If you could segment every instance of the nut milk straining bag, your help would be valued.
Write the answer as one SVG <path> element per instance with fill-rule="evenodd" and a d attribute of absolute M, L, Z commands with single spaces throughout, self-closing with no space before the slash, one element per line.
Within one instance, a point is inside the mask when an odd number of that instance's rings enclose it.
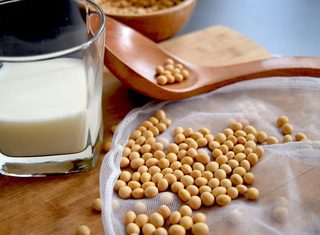
<path fill-rule="evenodd" d="M 158 136 L 157 140 L 164 138 L 173 143 L 172 131 L 177 125 L 185 128 L 192 127 L 195 131 L 202 127 L 208 128 L 215 135 L 227 127 L 229 118 L 239 120 L 245 118 L 258 130 L 264 131 L 269 135 L 275 136 L 282 142 L 282 135 L 276 125 L 277 118 L 281 115 L 287 115 L 294 128 L 294 133 L 301 132 L 305 133 L 310 141 L 271 145 L 263 145 L 265 152 L 264 156 L 251 171 L 255 174 L 256 180 L 253 185 L 260 190 L 260 198 L 255 201 L 250 201 L 244 197 L 240 197 L 232 201 L 228 206 L 222 207 L 215 205 L 211 207 L 202 206 L 198 211 L 207 214 L 207 223 L 210 229 L 209 234 L 320 234 L 320 169 L 320 83 L 320 79 L 304 77 L 275 78 L 261 79 L 242 82 L 218 89 L 212 92 L 180 101 L 168 102 L 153 102 L 131 111 L 119 125 L 113 138 L 111 151 L 105 156 L 101 169 L 100 180 L 100 193 L 104 203 L 103 212 L 103 221 L 106 235 L 117 235 L 126 233 L 123 219 L 126 212 L 134 209 L 136 202 L 143 202 L 146 206 L 146 214 L 150 214 L 156 211 L 160 205 L 167 204 L 172 211 L 177 210 L 183 203 L 176 194 L 169 191 L 159 193 L 156 197 L 149 199 L 121 199 L 113 189 L 114 184 L 118 178 L 120 171 L 120 161 L 123 149 L 132 131 L 143 121 L 149 118 L 159 109 L 164 109 L 172 124 L 165 132 Z M 282 218 L 282 210 L 278 207 L 287 209 L 288 215 Z"/>

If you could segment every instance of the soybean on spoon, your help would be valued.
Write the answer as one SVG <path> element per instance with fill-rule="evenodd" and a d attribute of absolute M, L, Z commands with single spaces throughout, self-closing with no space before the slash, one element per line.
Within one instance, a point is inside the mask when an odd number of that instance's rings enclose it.
<path fill-rule="evenodd" d="M 208 67 L 192 64 L 165 51 L 152 41 L 130 28 L 110 18 L 107 18 L 107 31 L 105 45 L 105 64 L 110 71 L 121 81 L 129 87 L 145 95 L 156 99 L 165 100 L 180 99 L 211 91 L 220 87 L 245 80 L 278 76 L 305 76 L 320 77 L 320 58 L 314 57 L 283 57 L 260 60 L 228 66 L 212 67 Z M 155 67 L 162 64 L 168 58 L 172 58 L 178 63 L 182 64 L 189 70 L 190 74 L 189 78 L 180 83 L 176 83 L 167 85 L 157 85 L 155 77 Z"/>

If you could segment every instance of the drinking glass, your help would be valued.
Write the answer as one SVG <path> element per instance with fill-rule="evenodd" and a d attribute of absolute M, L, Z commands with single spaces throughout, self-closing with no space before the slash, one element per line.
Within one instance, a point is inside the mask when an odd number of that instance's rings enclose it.
<path fill-rule="evenodd" d="M 57 0 L 53 1 L 33 0 L 10 0 L 0 2 L 0 173 L 5 175 L 26 177 L 35 176 L 44 176 L 54 174 L 62 174 L 87 170 L 95 166 L 96 160 L 99 154 L 103 134 L 101 103 L 104 53 L 105 21 L 105 15 L 97 5 L 89 0 Z"/>

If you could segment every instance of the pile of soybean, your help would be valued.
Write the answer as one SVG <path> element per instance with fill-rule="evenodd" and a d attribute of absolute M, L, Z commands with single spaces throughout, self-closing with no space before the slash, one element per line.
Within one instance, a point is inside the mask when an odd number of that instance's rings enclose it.
<path fill-rule="evenodd" d="M 192 210 L 196 210 L 202 207 L 219 206 L 225 206 L 240 196 L 244 196 L 251 200 L 256 200 L 259 196 L 259 190 L 251 185 L 255 182 L 255 175 L 250 171 L 264 155 L 263 144 L 278 144 L 279 140 L 273 136 L 269 136 L 263 131 L 259 131 L 246 120 L 239 121 L 229 120 L 228 126 L 219 133 L 214 134 L 208 129 L 204 127 L 196 131 L 189 127 L 175 127 L 172 134 L 174 143 L 163 143 L 164 140 L 159 141 L 155 138 L 171 125 L 171 120 L 166 117 L 166 113 L 162 110 L 158 110 L 154 115 L 140 124 L 132 133 L 123 152 L 120 165 L 121 172 L 114 189 L 122 199 L 136 198 L 135 199 L 156 197 L 159 192 L 170 191 L 176 193 L 180 199 Z M 178 219 L 173 219 L 158 211 L 149 216 L 143 215 L 143 223 L 135 217 L 135 219 L 125 220 L 128 234 L 184 234 L 189 230 L 194 234 L 207 234 L 209 229 L 204 220 L 199 224 L 191 218 L 182 219 L 184 215 L 177 215 L 177 212 L 170 212 L 172 216 L 176 215 Z M 298 133 L 293 137 L 293 128 L 286 116 L 280 116 L 277 121 L 280 132 L 284 135 L 283 142 L 308 140 L 304 133 Z M 129 214 L 135 213 L 130 210 Z"/>
<path fill-rule="evenodd" d="M 185 0 L 96 0 L 107 14 L 130 15 L 136 15 L 143 14 L 152 13 L 170 8 L 175 6 L 183 2 Z"/>
<path fill-rule="evenodd" d="M 181 64 L 176 62 L 170 58 L 166 59 L 163 65 L 161 65 L 157 66 L 155 70 L 156 74 L 156 78 L 157 84 L 162 85 L 177 83 L 183 82 L 185 80 L 189 77 L 189 71 Z"/>

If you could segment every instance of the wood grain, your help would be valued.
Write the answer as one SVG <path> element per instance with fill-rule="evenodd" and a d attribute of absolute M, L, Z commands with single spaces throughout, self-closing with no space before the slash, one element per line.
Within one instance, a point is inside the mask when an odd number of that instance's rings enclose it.
<path fill-rule="evenodd" d="M 83 223 L 91 227 L 92 234 L 103 234 L 103 228 L 100 214 L 94 213 L 91 209 L 91 204 L 94 199 L 99 196 L 99 170 L 103 156 L 102 154 L 96 168 L 88 172 L 68 175 L 43 178 L 16 178 L 0 176 L 0 235 L 34 235 L 55 234 L 53 235 L 75 234 L 76 228 Z M 183 58 L 196 63 L 210 65 L 218 64 L 223 65 L 270 57 L 269 53 L 260 46 L 240 34 L 222 26 L 216 26 L 188 35 L 173 39 L 160 45 Z M 104 76 L 103 107 L 105 138 L 110 137 L 110 127 L 122 120 L 131 109 L 145 104 L 149 99 L 125 87 L 106 70 Z"/>
<path fill-rule="evenodd" d="M 205 66 L 221 66 L 235 64 L 252 61 L 254 59 L 256 60 L 269 58 L 271 55 L 267 50 L 238 32 L 223 26 L 217 26 L 204 29 L 200 31 L 167 41 L 160 44 L 167 50 L 179 56 L 189 62 Z"/>

